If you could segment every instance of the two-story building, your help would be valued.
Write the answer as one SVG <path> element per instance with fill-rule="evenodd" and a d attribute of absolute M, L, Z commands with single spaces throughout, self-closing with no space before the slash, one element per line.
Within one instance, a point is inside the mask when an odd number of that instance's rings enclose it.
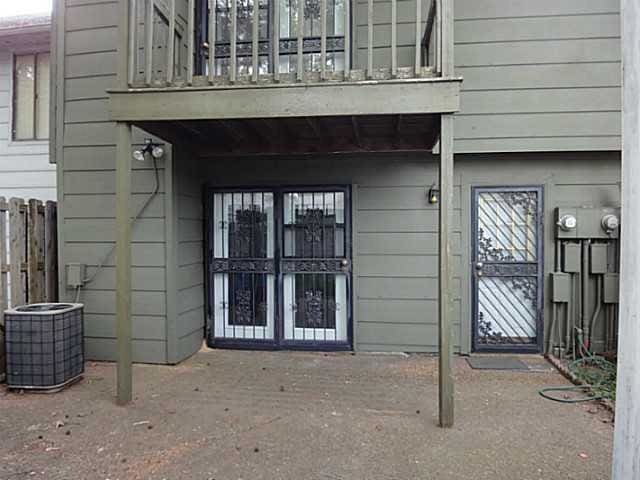
<path fill-rule="evenodd" d="M 363 351 L 433 352 L 438 349 L 439 227 L 451 219 L 448 241 L 454 273 L 447 292 L 452 297 L 453 345 L 456 352 L 495 350 L 538 352 L 548 345 L 569 349 L 576 331 L 602 350 L 611 339 L 616 307 L 599 294 L 616 271 L 615 225 L 600 223 L 605 214 L 615 214 L 620 200 L 620 20 L 617 0 L 456 0 L 401 0 L 56 0 L 54 37 L 55 121 L 52 127 L 58 173 L 60 262 L 61 291 L 84 302 L 87 355 L 95 359 L 114 359 L 116 352 L 116 286 L 131 293 L 133 359 L 141 362 L 176 363 L 198 351 L 204 338 L 213 347 L 344 349 Z M 126 240 L 131 226 L 131 274 L 116 279 L 114 247 L 117 235 Z M 447 186 L 451 154 L 454 158 L 452 204 L 439 188 L 439 166 Z M 595 269 L 600 253 L 593 245 L 603 245 L 605 265 Z M 552 284 L 549 273 L 563 271 Z"/>
<path fill-rule="evenodd" d="M 25 15 L 0 18 L 0 196 L 7 198 L 16 197 L 56 200 L 56 167 L 49 163 L 49 145 L 50 101 L 49 92 L 50 40 L 51 16 L 47 15 Z"/>

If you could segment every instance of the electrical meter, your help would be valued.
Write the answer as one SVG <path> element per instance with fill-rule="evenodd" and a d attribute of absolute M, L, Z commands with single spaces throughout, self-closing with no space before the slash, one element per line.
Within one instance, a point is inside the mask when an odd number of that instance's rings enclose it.
<path fill-rule="evenodd" d="M 619 220 L 617 216 L 613 214 L 608 214 L 603 216 L 601 222 L 602 227 L 607 233 L 611 233 L 619 228 Z"/>
<path fill-rule="evenodd" d="M 565 214 L 559 218 L 557 224 L 561 229 L 565 231 L 569 231 L 574 230 L 577 226 L 577 220 L 575 216 L 570 214 Z"/>

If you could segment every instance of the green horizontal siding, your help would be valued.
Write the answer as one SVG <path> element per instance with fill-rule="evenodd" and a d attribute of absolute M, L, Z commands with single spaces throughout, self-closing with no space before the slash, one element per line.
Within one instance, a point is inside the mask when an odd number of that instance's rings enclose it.
<path fill-rule="evenodd" d="M 116 63 L 118 5 L 117 1 L 67 0 L 65 12 L 65 51 L 61 59 L 64 69 L 64 94 L 63 159 L 59 162 L 61 185 L 59 211 L 62 243 L 60 250 L 61 263 L 81 262 L 87 265 L 88 275 L 96 277 L 81 292 L 80 300 L 85 304 L 85 322 L 87 358 L 113 360 L 115 356 L 115 256 L 112 251 L 115 234 L 115 128 L 110 119 L 107 89 L 114 86 Z M 168 147 L 166 157 L 158 162 L 160 184 L 158 193 L 132 228 L 132 286 L 133 356 L 135 361 L 161 363 L 167 362 L 167 300 L 166 229 L 165 162 L 170 154 Z M 132 177 L 132 215 L 136 214 L 154 190 L 155 174 L 151 160 L 142 163 L 134 162 Z M 139 145 L 148 134 L 134 128 L 134 143 Z M 74 292 L 63 291 L 63 297 L 74 298 Z M 110 251 L 102 269 L 96 268 Z"/>
<path fill-rule="evenodd" d="M 456 73 L 464 77 L 461 98 L 461 111 L 455 122 L 455 152 L 474 152 L 619 150 L 621 125 L 620 29 L 619 4 L 616 0 L 517 1 L 505 0 L 456 0 L 455 5 L 455 57 Z"/>

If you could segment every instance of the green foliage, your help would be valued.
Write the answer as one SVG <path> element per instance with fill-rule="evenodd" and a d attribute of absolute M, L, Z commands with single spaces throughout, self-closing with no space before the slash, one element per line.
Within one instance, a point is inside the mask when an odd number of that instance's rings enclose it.
<path fill-rule="evenodd" d="M 596 397 L 609 399 L 615 402 L 616 388 L 616 365 L 600 356 L 594 355 L 589 356 L 575 360 L 569 364 L 568 368 L 580 380 L 591 387 L 591 393 Z"/>

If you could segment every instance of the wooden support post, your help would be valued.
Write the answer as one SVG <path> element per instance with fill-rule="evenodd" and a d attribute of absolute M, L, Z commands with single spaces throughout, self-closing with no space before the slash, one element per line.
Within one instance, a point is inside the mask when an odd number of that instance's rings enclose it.
<path fill-rule="evenodd" d="M 451 251 L 452 233 L 454 148 L 453 141 L 453 114 L 441 114 L 440 143 L 440 180 L 439 241 L 439 397 L 439 422 L 441 427 L 452 427 L 454 419 L 454 395 L 453 380 L 451 368 L 452 356 L 452 296 L 451 291 L 453 287 L 453 256 Z M 442 71 L 443 76 L 453 75 L 453 0 L 442 0 L 442 56 L 443 60 Z"/>
<path fill-rule="evenodd" d="M 439 423 L 441 427 L 452 427 L 454 419 L 454 397 L 453 380 L 451 368 L 452 356 L 452 299 L 453 277 L 452 230 L 453 190 L 453 114 L 441 115 L 440 159 L 439 180 L 440 198 L 439 221 L 439 364 Z"/>
<path fill-rule="evenodd" d="M 132 352 L 131 337 L 132 333 L 131 316 L 131 227 L 130 218 L 131 174 L 131 125 L 124 123 L 117 123 L 116 175 L 116 314 L 117 354 L 117 402 L 122 405 L 132 401 Z"/>
<path fill-rule="evenodd" d="M 637 213 L 640 206 L 640 192 L 637 186 L 640 181 L 640 6 L 636 0 L 622 0 L 621 16 L 622 20 L 623 95 L 622 198 L 622 210 L 620 284 L 619 327 L 616 408 L 612 476 L 613 480 L 640 479 L 640 379 L 640 288 L 640 251 L 637 244 L 640 237 L 640 218 Z"/>
<path fill-rule="evenodd" d="M 130 219 L 131 187 L 131 145 L 132 141 L 131 124 L 119 122 L 116 125 L 116 259 L 116 310 L 117 364 L 116 399 L 118 404 L 123 405 L 131 401 L 132 396 L 131 292 L 131 226 Z M 125 52 L 129 41 L 129 30 L 127 26 L 127 17 L 129 13 L 129 0 L 120 0 L 120 11 L 118 48 L 119 52 Z M 120 88 L 126 88 L 127 84 L 129 66 L 126 55 L 119 54 L 117 68 L 117 83 Z"/>

